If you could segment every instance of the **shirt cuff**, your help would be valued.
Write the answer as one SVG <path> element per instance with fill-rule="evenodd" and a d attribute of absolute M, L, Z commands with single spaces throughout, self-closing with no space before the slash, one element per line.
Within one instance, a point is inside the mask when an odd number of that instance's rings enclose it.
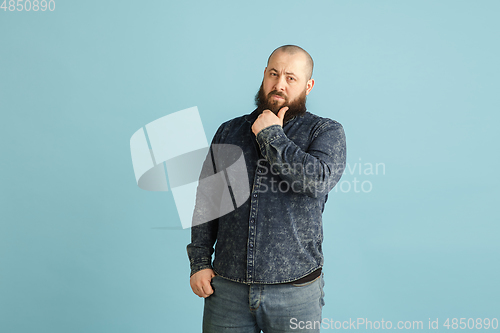
<path fill-rule="evenodd" d="M 256 139 L 260 149 L 264 156 L 266 146 L 272 143 L 272 142 L 281 138 L 286 138 L 286 136 L 284 132 L 282 127 L 279 125 L 272 125 L 263 129 L 256 135 Z"/>
<path fill-rule="evenodd" d="M 196 263 L 191 263 L 191 271 L 190 276 L 191 276 L 199 271 L 203 270 L 208 268 L 213 269 L 213 268 L 209 260 L 201 260 L 200 262 Z"/>

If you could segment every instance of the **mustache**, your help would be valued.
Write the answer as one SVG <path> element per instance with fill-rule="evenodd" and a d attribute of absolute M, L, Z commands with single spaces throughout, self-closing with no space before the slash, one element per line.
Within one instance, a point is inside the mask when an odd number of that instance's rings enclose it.
<path fill-rule="evenodd" d="M 287 98 L 283 93 L 276 90 L 274 90 L 270 92 L 267 97 L 268 97 L 268 100 L 271 96 L 275 95 L 279 96 L 285 99 L 286 101 L 287 99 Z"/>

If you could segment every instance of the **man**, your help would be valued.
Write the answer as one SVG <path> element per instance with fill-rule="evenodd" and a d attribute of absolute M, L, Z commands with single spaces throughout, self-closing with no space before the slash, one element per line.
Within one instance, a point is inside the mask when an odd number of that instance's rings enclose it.
<path fill-rule="evenodd" d="M 323 239 L 322 214 L 328 193 L 339 180 L 345 167 L 346 151 L 344 130 L 338 122 L 306 112 L 305 102 L 314 85 L 312 77 L 313 61 L 309 54 L 298 46 L 286 45 L 276 49 L 269 58 L 260 89 L 256 96 L 257 109 L 248 115 L 236 118 L 221 125 L 212 141 L 212 145 L 228 144 L 238 146 L 243 152 L 250 189 L 250 198 L 236 209 L 218 218 L 192 227 L 192 238 L 187 250 L 191 265 L 190 285 L 194 293 L 205 300 L 203 332 L 267 332 L 319 332 L 323 302 L 323 278 L 321 270 L 323 265 L 322 243 Z M 193 219 L 204 214 L 203 206 L 198 199 Z M 205 161 L 204 171 L 215 165 Z M 212 265 L 213 247 L 215 243 L 215 258 Z"/>

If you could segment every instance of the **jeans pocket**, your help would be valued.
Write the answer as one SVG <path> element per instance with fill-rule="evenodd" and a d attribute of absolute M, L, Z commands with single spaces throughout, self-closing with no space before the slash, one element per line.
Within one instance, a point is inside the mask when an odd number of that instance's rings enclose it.
<path fill-rule="evenodd" d="M 211 286 L 214 291 L 215 294 L 215 285 L 219 283 L 218 282 L 220 278 L 217 274 L 216 276 L 212 277 L 211 281 L 210 282 Z"/>

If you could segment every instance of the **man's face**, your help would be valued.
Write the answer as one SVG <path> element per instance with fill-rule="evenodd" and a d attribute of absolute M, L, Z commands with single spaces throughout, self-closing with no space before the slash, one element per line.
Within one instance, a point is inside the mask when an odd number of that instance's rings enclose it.
<path fill-rule="evenodd" d="M 256 98 L 257 106 L 262 110 L 268 109 L 277 114 L 282 107 L 287 106 L 290 108 L 285 115 L 285 121 L 296 115 L 302 114 L 306 111 L 305 107 L 306 95 L 308 95 L 314 84 L 314 80 L 307 78 L 307 60 L 304 54 L 300 53 L 291 54 L 277 50 L 272 56 L 264 72 L 264 76 L 262 84 Z"/>

